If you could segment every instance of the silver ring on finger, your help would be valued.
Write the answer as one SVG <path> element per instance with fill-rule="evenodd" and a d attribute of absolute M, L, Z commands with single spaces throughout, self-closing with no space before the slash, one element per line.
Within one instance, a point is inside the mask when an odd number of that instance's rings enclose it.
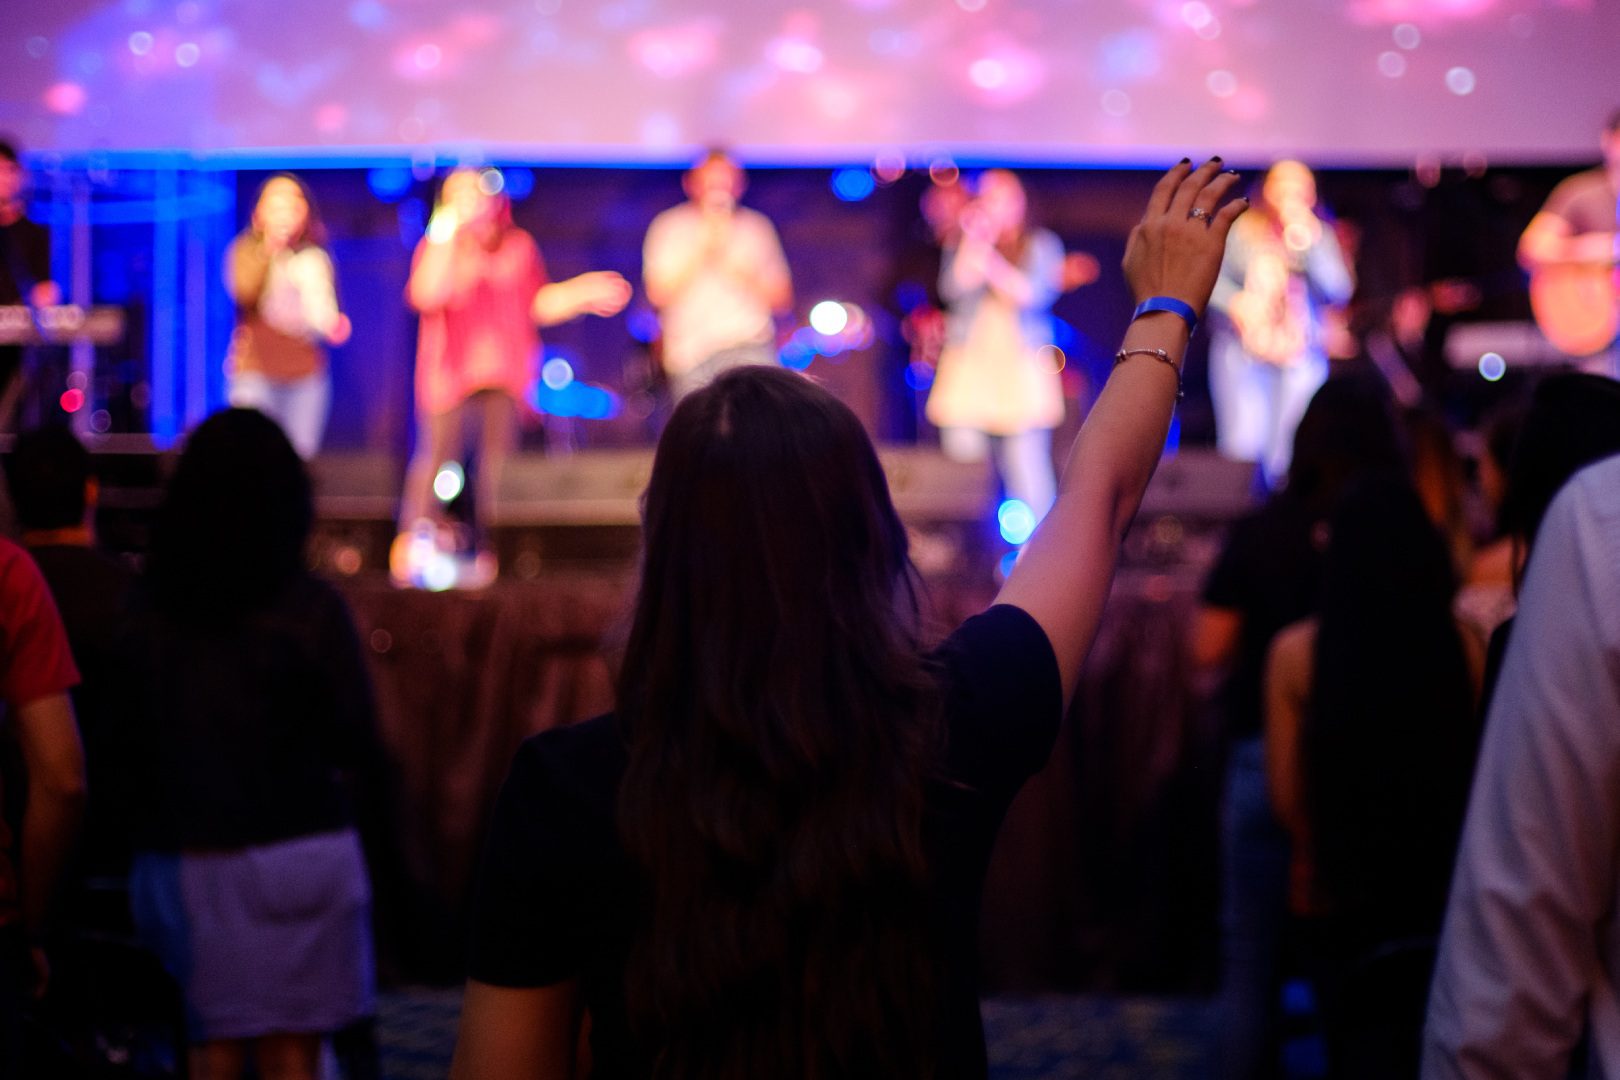
<path fill-rule="evenodd" d="M 1189 213 L 1188 217 L 1195 220 L 1208 221 L 1211 216 L 1209 211 L 1202 207 L 1194 206 Z"/>

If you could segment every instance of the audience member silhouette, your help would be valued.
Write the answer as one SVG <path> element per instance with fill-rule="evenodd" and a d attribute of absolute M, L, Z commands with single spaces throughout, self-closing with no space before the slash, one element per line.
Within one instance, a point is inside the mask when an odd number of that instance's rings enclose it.
<path fill-rule="evenodd" d="M 1547 377 L 1535 388 L 1516 445 L 1501 509 L 1502 530 L 1512 539 L 1514 579 L 1518 579 L 1530 557 L 1542 519 L 1558 491 L 1581 467 L 1620 451 L 1620 383 L 1605 376 L 1581 373 L 1564 373 Z M 1515 620 L 1509 619 L 1500 624 L 1490 638 L 1486 670 L 1484 703 L 1488 708 Z"/>
<path fill-rule="evenodd" d="M 1267 768 L 1273 806 L 1291 838 L 1290 908 L 1308 930 L 1332 1077 L 1415 1077 L 1427 986 L 1478 741 L 1476 701 L 1484 644 L 1452 614 L 1456 578 L 1450 552 L 1417 493 L 1403 482 L 1385 480 L 1362 484 L 1343 500 L 1333 518 L 1318 615 L 1279 632 L 1270 652 L 1266 676 Z"/>
<path fill-rule="evenodd" d="M 96 547 L 95 515 L 100 493 L 89 453 L 69 429 L 57 425 L 21 434 L 3 463 L 21 540 L 44 575 L 62 619 L 82 680 L 73 692 L 73 704 L 85 750 L 90 800 L 79 852 L 82 874 L 123 876 L 128 868 L 128 830 L 118 814 L 103 811 L 97 795 L 104 785 L 98 773 L 110 764 L 103 746 L 107 732 L 117 721 L 123 692 L 119 652 L 127 595 L 135 575 L 124 562 Z"/>
<path fill-rule="evenodd" d="M 1296 431 L 1287 484 L 1259 510 L 1235 524 L 1206 584 L 1194 632 L 1193 653 L 1197 666 L 1225 672 L 1216 702 L 1229 746 L 1223 821 L 1222 1057 L 1227 1077 L 1269 1077 L 1277 1068 L 1275 1016 L 1279 993 L 1280 947 L 1286 895 L 1287 838 L 1274 817 L 1267 797 L 1262 732 L 1262 679 L 1267 652 L 1277 631 L 1316 612 L 1331 516 L 1342 494 L 1366 477 L 1404 477 L 1406 473 L 1393 407 L 1386 385 L 1377 376 L 1349 374 L 1330 379 L 1313 397 Z"/>
<path fill-rule="evenodd" d="M 0 914 L 0 1076 L 24 1076 L 38 1073 L 25 1055 L 24 1020 L 31 1004 L 46 992 L 51 977 L 46 944 L 54 892 L 70 861 L 85 796 L 84 760 L 68 691 L 79 681 L 67 639 L 45 581 L 24 549 L 0 537 L 0 737 Z"/>
<path fill-rule="evenodd" d="M 1620 745 L 1620 459 L 1611 457 L 1576 474 L 1535 518 L 1534 542 L 1496 694 L 1491 703 L 1446 914 L 1425 1032 L 1422 1075 L 1428 1080 L 1559 1080 L 1571 1076 L 1611 1076 L 1620 1073 L 1620 953 L 1614 946 L 1620 935 Z"/>
<path fill-rule="evenodd" d="M 374 985 L 368 876 L 354 822 L 357 790 L 375 761 L 369 684 L 353 624 L 341 597 L 304 570 L 304 549 L 312 517 L 310 486 L 302 462 L 277 424 L 255 411 L 230 409 L 205 420 L 187 439 L 156 522 L 146 575 L 131 605 L 128 718 L 119 728 L 122 768 L 117 779 L 131 815 L 135 849 L 130 888 L 136 926 L 183 988 L 191 1043 L 192 1080 L 240 1077 L 251 1051 L 261 1077 L 314 1077 L 321 1037 L 373 1012 Z"/>

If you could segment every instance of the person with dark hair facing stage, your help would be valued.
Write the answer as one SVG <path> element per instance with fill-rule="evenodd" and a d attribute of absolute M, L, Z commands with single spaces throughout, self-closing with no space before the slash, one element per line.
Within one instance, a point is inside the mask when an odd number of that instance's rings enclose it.
<path fill-rule="evenodd" d="M 677 401 L 734 366 L 777 363 L 774 318 L 790 310 L 793 300 L 791 276 L 776 231 L 766 216 L 738 204 L 747 184 L 743 169 L 723 149 L 710 150 L 682 179 L 688 201 L 659 214 L 648 227 L 643 250 L 643 279 L 649 301 L 658 310 L 660 321 L 660 362 Z"/>
<path fill-rule="evenodd" d="M 115 766 L 102 751 L 107 734 L 118 722 L 124 693 L 120 645 L 128 593 L 134 579 L 133 572 L 116 557 L 96 547 L 95 517 L 100 490 L 90 453 L 67 426 L 53 426 L 22 433 L 4 459 L 4 471 L 21 541 L 40 569 L 59 610 L 82 681 L 73 692 L 73 704 L 84 744 L 91 794 L 79 855 L 83 872 L 123 875 L 128 863 L 127 831 L 117 814 L 105 812 L 99 801 L 100 769 Z"/>
<path fill-rule="evenodd" d="M 1113 373 L 1077 439 L 1059 496 L 990 609 L 966 621 L 935 651 L 924 647 L 907 540 L 874 448 L 853 411 L 803 376 L 775 367 L 743 366 L 682 400 L 660 439 L 645 499 L 641 580 L 612 715 L 546 732 L 524 743 L 498 801 L 478 887 L 470 975 L 452 1076 L 460 1080 L 572 1075 L 582 1010 L 590 1012 L 593 1077 L 744 1078 L 984 1077 L 987 1072 L 976 976 L 978 902 L 992 843 L 1015 792 L 1045 762 L 1102 616 L 1120 545 L 1165 444 L 1190 333 L 1210 294 L 1228 230 L 1247 204 L 1225 200 L 1237 180 L 1215 159 L 1197 168 L 1182 161 L 1159 181 L 1125 251 L 1124 274 L 1142 306 L 1126 332 Z"/>
<path fill-rule="evenodd" d="M 1315 616 L 1280 631 L 1269 650 L 1265 679 L 1266 765 L 1271 803 L 1291 839 L 1289 907 L 1304 933 L 1326 1038 L 1329 1077 L 1416 1077 L 1427 990 L 1480 735 L 1476 704 L 1484 657 L 1483 641 L 1453 613 L 1456 577 L 1447 544 L 1404 477 L 1362 482 L 1339 503 L 1324 560 L 1322 597 Z"/>
<path fill-rule="evenodd" d="M 61 303 L 61 291 L 51 276 L 50 235 L 46 227 L 27 218 L 23 195 L 26 177 L 17 148 L 10 142 L 0 138 L 0 306 L 24 305 L 45 307 Z M 0 344 L 0 431 L 8 430 L 21 391 L 20 374 L 23 352 L 20 346 Z"/>
<path fill-rule="evenodd" d="M 370 684 L 358 635 L 342 597 L 306 570 L 305 549 L 313 514 L 310 481 L 300 458 L 276 423 L 254 410 L 227 409 L 210 417 L 189 434 L 155 522 L 147 570 L 131 604 L 125 708 L 111 744 L 120 766 L 109 779 L 127 810 L 135 850 L 130 878 L 131 912 L 143 943 L 156 952 L 183 992 L 193 1080 L 237 1080 L 253 1055 L 259 1077 L 316 1080 L 321 1038 L 373 1013 L 375 989 L 369 877 L 355 821 L 380 775 Z"/>
<path fill-rule="evenodd" d="M 225 281 L 239 314 L 227 359 L 227 398 L 233 406 L 259 409 L 281 426 L 302 458 L 311 459 L 320 448 L 329 409 L 331 386 L 325 347 L 344 345 L 351 333 L 350 320 L 340 311 L 323 223 L 306 185 L 293 174 L 279 173 L 263 182 L 247 228 L 233 240 L 226 252 Z"/>
<path fill-rule="evenodd" d="M 1279 630 L 1316 612 L 1332 516 L 1339 500 L 1360 481 L 1407 476 L 1389 388 L 1376 374 L 1347 374 L 1330 379 L 1317 391 L 1294 433 L 1287 485 L 1255 512 L 1235 523 L 1205 585 L 1191 645 L 1195 666 L 1221 675 L 1216 702 L 1228 748 L 1222 815 L 1222 891 L 1221 1076 L 1251 1080 L 1274 1077 L 1278 1066 L 1276 1023 L 1280 989 L 1281 928 L 1287 903 L 1288 839 L 1272 810 L 1266 789 L 1263 678 L 1268 649 Z"/>
<path fill-rule="evenodd" d="M 440 467 L 460 451 L 469 412 L 477 417 L 480 428 L 475 496 L 477 514 L 487 517 L 497 497 L 501 470 L 515 443 L 520 409 L 533 380 L 540 343 L 536 328 L 556 325 L 586 314 L 607 317 L 618 313 L 630 299 L 630 285 L 617 272 L 593 270 L 563 281 L 550 281 L 534 237 L 514 223 L 498 170 L 463 167 L 445 177 L 427 232 L 416 248 L 406 294 L 410 306 L 421 314 L 415 378 L 418 425 L 415 449 L 407 470 L 399 517 L 400 534 L 390 560 L 397 581 L 409 578 L 410 534 L 429 518 L 433 481 Z"/>

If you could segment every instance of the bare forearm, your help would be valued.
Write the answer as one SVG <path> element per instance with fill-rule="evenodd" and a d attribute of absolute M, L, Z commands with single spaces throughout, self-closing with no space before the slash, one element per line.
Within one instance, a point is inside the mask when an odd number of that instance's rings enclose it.
<path fill-rule="evenodd" d="M 1160 456 L 1176 398 L 1177 372 L 1153 355 L 1136 355 L 1117 365 L 1072 448 L 1056 501 L 997 600 L 1021 607 L 1036 617 L 1048 634 L 1062 674 L 1065 703 L 1071 696 L 1103 612 L 1116 564 L 1119 545 Z M 1121 348 L 1161 348 L 1179 365 L 1187 340 L 1186 326 L 1176 316 L 1158 313 L 1136 321 L 1126 335 Z"/>
<path fill-rule="evenodd" d="M 410 306 L 420 312 L 433 311 L 447 306 L 452 298 L 455 266 L 453 246 L 450 242 L 430 242 L 425 245 L 421 256 L 411 274 L 407 288 L 407 298 Z"/>
<path fill-rule="evenodd" d="M 1168 432 L 1188 340 L 1187 325 L 1174 314 L 1155 312 L 1132 322 L 1120 346 L 1123 351 L 1164 349 L 1169 363 L 1152 354 L 1136 353 L 1116 366 L 1073 448 L 1064 475 L 1063 490 L 1074 484 L 1097 484 L 1106 491 L 1114 533 L 1121 537 L 1131 520 L 1160 457 Z"/>
<path fill-rule="evenodd" d="M 85 798 L 85 778 L 83 752 L 70 700 L 66 693 L 56 693 L 24 703 L 15 712 L 15 731 L 29 788 L 21 831 L 20 900 L 26 926 L 35 930 L 43 925 L 53 893 L 75 845 Z"/>
<path fill-rule="evenodd" d="M 541 327 L 553 326 L 571 320 L 579 314 L 580 307 L 574 282 L 570 281 L 550 283 L 542 287 L 535 296 L 532 311 L 533 320 Z"/>
<path fill-rule="evenodd" d="M 85 798 L 83 789 L 55 790 L 43 784 L 31 783 L 22 828 L 20 879 L 20 900 L 25 927 L 36 930 L 43 926 L 58 884 L 69 861 L 78 836 Z"/>

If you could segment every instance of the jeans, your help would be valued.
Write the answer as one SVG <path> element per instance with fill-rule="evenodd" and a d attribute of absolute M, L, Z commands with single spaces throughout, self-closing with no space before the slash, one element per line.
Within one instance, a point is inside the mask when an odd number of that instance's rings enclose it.
<path fill-rule="evenodd" d="M 1311 399 L 1328 376 L 1328 359 L 1322 354 L 1307 355 L 1292 365 L 1281 366 L 1253 359 L 1242 346 L 1235 333 L 1227 329 L 1213 335 L 1209 357 L 1210 391 L 1216 417 L 1218 450 L 1229 459 L 1259 462 L 1268 485 L 1274 487 L 1285 477 L 1290 463 L 1294 433 Z"/>
<path fill-rule="evenodd" d="M 1222 971 L 1220 993 L 1222 1078 L 1242 1080 L 1276 1076 L 1279 1056 L 1277 1032 L 1282 936 L 1287 913 L 1289 840 L 1273 813 L 1267 787 L 1263 740 L 1258 735 L 1235 743 L 1230 749 L 1223 811 L 1222 914 Z"/>
<path fill-rule="evenodd" d="M 1050 509 L 1056 497 L 1056 479 L 1051 452 L 1051 430 L 1034 429 L 1016 434 L 994 437 L 978 430 L 966 428 L 946 428 L 941 431 L 941 446 L 946 456 L 956 461 L 976 462 L 985 460 L 993 448 L 995 464 L 1007 497 L 1020 500 L 1031 509 L 1038 523 Z"/>
<path fill-rule="evenodd" d="M 464 427 L 469 414 L 477 417 L 479 428 L 473 510 L 480 522 L 488 522 L 499 495 L 501 472 L 517 441 L 518 403 L 503 391 L 488 389 L 478 391 L 450 410 L 439 414 L 419 416 L 415 448 L 407 469 L 399 519 L 400 532 L 409 531 L 417 521 L 430 516 L 434 479 L 444 463 L 462 455 L 465 448 Z"/>
<path fill-rule="evenodd" d="M 227 389 L 228 402 L 235 407 L 256 409 L 278 422 L 299 455 L 307 461 L 319 451 L 330 406 L 331 387 L 330 374 L 324 369 L 304 378 L 288 381 L 272 379 L 260 372 L 247 372 L 231 375 Z"/>

